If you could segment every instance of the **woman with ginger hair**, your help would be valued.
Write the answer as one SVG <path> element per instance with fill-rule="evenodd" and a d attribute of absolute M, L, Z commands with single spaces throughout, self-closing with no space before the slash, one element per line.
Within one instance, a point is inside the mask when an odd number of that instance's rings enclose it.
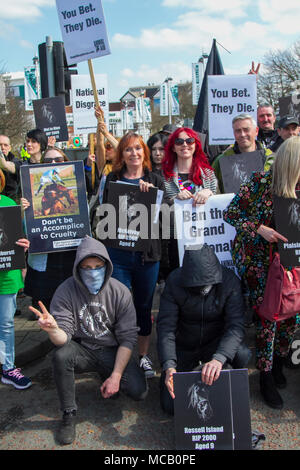
<path fill-rule="evenodd" d="M 151 338 L 152 324 L 151 312 L 153 297 L 158 276 L 161 253 L 160 239 L 150 240 L 147 251 L 142 252 L 125 250 L 113 248 L 107 248 L 114 268 L 112 276 L 117 279 L 131 289 L 137 314 L 137 324 L 140 328 L 138 340 L 138 344 L 140 359 L 140 365 L 144 370 L 146 377 L 153 377 L 155 373 L 152 368 L 152 364 L 148 356 L 148 352 Z M 107 176 L 103 196 L 103 203 L 107 202 L 109 182 L 121 182 L 139 185 L 140 191 L 147 192 L 150 187 L 156 187 L 161 190 L 165 190 L 162 178 L 152 171 L 149 149 L 140 135 L 129 131 L 120 141 L 117 150 L 112 172 Z M 94 226 L 95 228 L 99 222 L 96 216 Z"/>

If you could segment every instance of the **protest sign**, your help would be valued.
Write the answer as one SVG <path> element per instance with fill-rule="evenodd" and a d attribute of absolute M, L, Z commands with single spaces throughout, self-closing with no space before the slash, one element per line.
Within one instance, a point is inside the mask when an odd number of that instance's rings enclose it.
<path fill-rule="evenodd" d="M 150 188 L 148 193 L 140 191 L 139 185 L 116 182 L 110 182 L 108 190 L 107 203 L 99 208 L 107 213 L 97 228 L 97 236 L 106 246 L 132 251 L 145 251 L 148 247 L 154 232 L 158 226 L 157 208 L 158 192 L 157 188 Z"/>
<path fill-rule="evenodd" d="M 213 248 L 221 264 L 233 269 L 233 264 L 230 251 L 236 233 L 235 228 L 228 224 L 223 219 L 223 212 L 234 197 L 234 194 L 224 194 L 210 197 L 207 201 L 205 205 L 197 205 L 195 208 L 192 204 L 193 200 L 181 201 L 176 199 L 174 204 L 176 233 L 180 265 L 181 267 L 186 246 L 207 244 Z"/>
<path fill-rule="evenodd" d="M 298 93 L 282 97 L 278 99 L 279 105 L 279 113 L 280 117 L 284 117 L 285 115 L 294 116 L 300 121 L 300 102 L 298 97 Z"/>
<path fill-rule="evenodd" d="M 57 10 L 64 44 L 66 53 L 67 61 L 69 65 L 107 55 L 111 54 L 106 28 L 105 20 L 101 0 L 91 0 L 88 2 L 82 2 L 82 0 L 56 0 Z"/>
<path fill-rule="evenodd" d="M 222 179 L 225 193 L 237 193 L 241 184 L 244 184 L 254 171 L 262 171 L 264 167 L 264 150 L 258 150 L 253 152 L 228 155 L 221 157 L 219 161 L 222 175 Z"/>
<path fill-rule="evenodd" d="M 74 134 L 82 134 L 95 133 L 97 129 L 97 120 L 95 116 L 95 108 L 96 102 L 93 89 L 91 86 L 91 82 L 90 75 L 74 75 L 71 77 L 72 83 L 72 102 L 74 122 Z M 104 119 L 107 124 L 109 123 L 109 105 L 108 92 L 107 75 L 103 74 L 97 74 L 95 77 L 97 93 L 100 105 L 104 113 Z"/>
<path fill-rule="evenodd" d="M 36 127 L 43 130 L 47 136 L 54 136 L 57 142 L 61 142 L 69 140 L 65 109 L 64 102 L 61 97 L 51 97 L 32 101 L 33 105 L 36 125 Z"/>
<path fill-rule="evenodd" d="M 22 230 L 21 206 L 9 206 L 7 207 L 0 207 L 0 271 L 12 270 L 25 268 L 25 261 L 24 248 L 17 245 L 15 242 L 19 239 L 24 237 Z"/>
<path fill-rule="evenodd" d="M 27 235 L 30 241 L 29 253 L 45 253 L 57 251 L 75 250 L 86 235 L 91 235 L 87 202 L 84 170 L 82 161 L 49 164 L 23 165 L 20 170 L 23 197 L 30 201 L 30 206 L 25 212 L 25 218 Z"/>
<path fill-rule="evenodd" d="M 257 99 L 257 92 L 256 75 L 208 75 L 208 105 L 209 127 L 209 145 L 227 145 L 231 144 L 235 141 L 232 128 L 232 119 L 237 115 L 243 113 L 250 114 L 256 121 Z"/>
<path fill-rule="evenodd" d="M 174 404 L 174 413 L 176 449 L 181 450 L 248 450 L 252 449 L 251 440 L 251 429 L 248 374 L 247 369 L 221 371 L 220 376 L 210 387 L 201 380 L 201 372 L 181 372 L 173 374 L 175 395 Z"/>
<path fill-rule="evenodd" d="M 288 239 L 288 242 L 284 242 L 279 240 L 278 244 L 281 264 L 285 267 L 289 267 L 300 266 L 300 190 L 297 193 L 298 198 L 296 199 L 273 196 L 274 208 L 274 213 L 276 229 L 279 233 Z"/>

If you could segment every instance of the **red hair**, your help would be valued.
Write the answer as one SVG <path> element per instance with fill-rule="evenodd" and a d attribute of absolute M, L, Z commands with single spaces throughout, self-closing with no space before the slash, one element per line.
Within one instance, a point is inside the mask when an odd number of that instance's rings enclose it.
<path fill-rule="evenodd" d="M 174 170 L 177 160 L 177 155 L 173 150 L 176 140 L 181 132 L 185 132 L 189 137 L 193 137 L 195 140 L 195 151 L 193 155 L 192 165 L 190 169 L 189 178 L 198 186 L 202 185 L 202 177 L 201 170 L 205 172 L 209 169 L 210 170 L 214 171 L 210 165 L 207 157 L 202 148 L 201 142 L 198 135 L 193 129 L 182 127 L 177 129 L 172 133 L 168 140 L 165 150 L 165 156 L 162 162 L 162 167 L 164 175 L 167 180 L 175 176 Z"/>
<path fill-rule="evenodd" d="M 116 156 L 112 170 L 117 173 L 119 173 L 125 165 L 123 158 L 123 152 L 125 148 L 129 146 L 131 141 L 137 140 L 143 149 L 144 156 L 143 163 L 143 169 L 147 168 L 151 172 L 152 168 L 150 157 L 150 151 L 148 147 L 143 140 L 141 136 L 133 132 L 129 132 L 122 137 L 116 150 Z"/>

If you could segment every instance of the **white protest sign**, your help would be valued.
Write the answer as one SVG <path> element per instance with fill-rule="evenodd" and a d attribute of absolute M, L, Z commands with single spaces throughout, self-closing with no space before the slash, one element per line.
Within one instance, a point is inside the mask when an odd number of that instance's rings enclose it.
<path fill-rule="evenodd" d="M 195 207 L 192 205 L 193 199 L 187 200 L 181 200 L 175 199 L 174 207 L 175 213 L 176 235 L 178 243 L 178 249 L 180 265 L 182 265 L 185 247 L 191 245 L 206 244 L 212 247 L 221 264 L 223 264 L 229 268 L 233 268 L 233 264 L 231 254 L 232 243 L 236 235 L 236 231 L 234 227 L 226 223 L 223 219 L 223 212 L 234 197 L 234 194 L 225 194 L 210 197 L 205 205 L 198 205 Z"/>
<path fill-rule="evenodd" d="M 72 101 L 74 124 L 74 134 L 82 134 L 95 133 L 97 129 L 97 120 L 95 116 L 95 102 L 93 90 L 91 86 L 90 75 L 74 75 L 71 77 L 72 83 Z M 109 121 L 109 111 L 108 88 L 108 84 L 107 75 L 103 74 L 96 74 L 95 78 L 99 101 L 99 103 L 104 112 L 104 120 L 108 126 Z"/>
<path fill-rule="evenodd" d="M 231 144 L 235 141 L 232 128 L 232 119 L 237 115 L 243 113 L 250 114 L 256 121 L 257 115 L 257 88 L 256 75 L 246 75 L 212 75 L 208 76 L 208 105 L 209 127 L 209 145 L 227 145 Z"/>
<path fill-rule="evenodd" d="M 92 0 L 88 1 L 82 0 L 56 0 L 57 10 L 67 59 L 68 65 L 111 54 L 110 47 L 107 35 L 106 27 L 101 0 Z"/>

